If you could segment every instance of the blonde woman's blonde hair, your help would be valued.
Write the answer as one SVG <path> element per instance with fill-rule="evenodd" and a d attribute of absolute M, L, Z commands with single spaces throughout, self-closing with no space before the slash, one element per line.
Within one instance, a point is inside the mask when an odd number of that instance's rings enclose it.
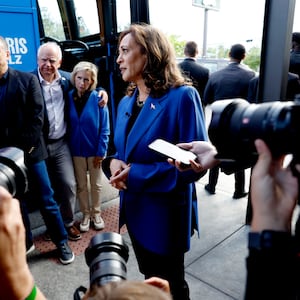
<path fill-rule="evenodd" d="M 71 76 L 70 80 L 73 86 L 75 85 L 75 78 L 76 74 L 80 71 L 85 71 L 90 72 L 92 81 L 92 83 L 89 89 L 89 91 L 94 90 L 97 86 L 98 81 L 97 79 L 98 73 L 98 69 L 96 65 L 90 62 L 86 61 L 81 61 L 75 65 L 71 74 Z"/>

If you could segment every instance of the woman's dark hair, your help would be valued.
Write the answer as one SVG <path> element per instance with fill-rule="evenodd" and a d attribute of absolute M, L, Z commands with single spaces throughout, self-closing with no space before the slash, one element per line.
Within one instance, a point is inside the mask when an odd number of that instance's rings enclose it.
<path fill-rule="evenodd" d="M 146 55 L 147 61 L 142 74 L 145 84 L 150 90 L 151 97 L 159 97 L 167 92 L 170 87 L 177 87 L 185 84 L 189 84 L 187 80 L 183 76 L 177 64 L 173 46 L 165 35 L 157 29 L 150 25 L 146 24 L 132 24 L 129 28 L 121 33 L 119 37 L 119 44 L 126 34 L 131 34 L 135 41 L 140 47 L 141 53 Z M 130 83 L 127 89 L 127 94 L 131 95 L 136 86 L 135 83 Z"/>

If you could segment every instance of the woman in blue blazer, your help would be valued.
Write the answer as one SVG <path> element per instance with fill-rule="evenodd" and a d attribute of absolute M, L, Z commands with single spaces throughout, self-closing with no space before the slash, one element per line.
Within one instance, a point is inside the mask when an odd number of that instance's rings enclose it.
<path fill-rule="evenodd" d="M 157 276 L 168 280 L 174 299 L 189 299 L 189 289 L 184 277 L 184 253 L 189 250 L 191 233 L 197 226 L 197 202 L 194 196 L 195 188 L 194 182 L 202 176 L 192 171 L 180 172 L 173 166 L 168 163 L 166 158 L 150 149 L 148 145 L 156 139 L 160 138 L 172 143 L 187 142 L 195 140 L 207 140 L 207 136 L 204 117 L 198 92 L 192 87 L 187 85 L 177 66 L 173 49 L 166 37 L 156 29 L 149 25 L 139 25 L 135 24 L 121 34 L 119 41 L 119 54 L 117 61 L 124 81 L 130 82 L 126 96 L 119 102 L 114 135 L 114 140 L 116 152 L 114 156 L 106 159 L 103 168 L 109 178 L 112 185 L 120 190 L 120 227 L 125 224 L 130 235 L 138 262 L 140 271 L 148 278 L 152 276 Z"/>

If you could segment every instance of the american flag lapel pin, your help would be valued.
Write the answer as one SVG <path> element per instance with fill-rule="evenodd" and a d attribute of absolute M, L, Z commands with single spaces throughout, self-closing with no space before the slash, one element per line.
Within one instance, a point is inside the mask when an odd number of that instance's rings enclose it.
<path fill-rule="evenodd" d="M 150 109 L 151 109 L 155 110 L 156 108 L 154 104 L 152 102 L 150 105 Z"/>

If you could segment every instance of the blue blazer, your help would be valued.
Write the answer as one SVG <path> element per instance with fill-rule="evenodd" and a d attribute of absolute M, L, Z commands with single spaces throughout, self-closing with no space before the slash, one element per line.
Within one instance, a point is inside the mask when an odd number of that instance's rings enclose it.
<path fill-rule="evenodd" d="M 109 114 L 108 107 L 99 107 L 98 103 L 99 101 L 98 94 L 94 89 L 91 93 L 82 111 L 80 116 L 78 116 L 73 96 L 74 90 L 69 91 L 69 104 L 70 108 L 69 115 L 69 143 L 72 156 L 89 157 L 97 156 L 102 157 L 106 155 L 108 144 L 110 130 L 109 125 Z"/>
<path fill-rule="evenodd" d="M 207 136 L 204 116 L 199 95 L 195 88 L 188 86 L 183 86 L 178 88 L 170 89 L 168 93 L 160 98 L 148 97 L 128 136 L 126 136 L 126 131 L 136 98 L 137 90 L 131 97 L 125 96 L 121 101 L 118 108 L 114 138 L 116 153 L 115 157 L 131 164 L 127 185 L 127 190 L 120 192 L 120 227 L 126 223 L 128 231 L 148 250 L 161 254 L 169 254 L 177 251 L 181 253 L 187 251 L 190 246 L 190 237 L 193 231 L 192 220 L 193 215 L 197 219 L 197 202 L 195 198 L 193 203 L 192 193 L 195 181 L 201 176 L 192 171 L 181 172 L 167 162 L 166 158 L 148 148 L 148 145 L 156 139 L 161 138 L 175 144 L 181 142 L 188 142 L 196 140 L 207 140 Z"/>

